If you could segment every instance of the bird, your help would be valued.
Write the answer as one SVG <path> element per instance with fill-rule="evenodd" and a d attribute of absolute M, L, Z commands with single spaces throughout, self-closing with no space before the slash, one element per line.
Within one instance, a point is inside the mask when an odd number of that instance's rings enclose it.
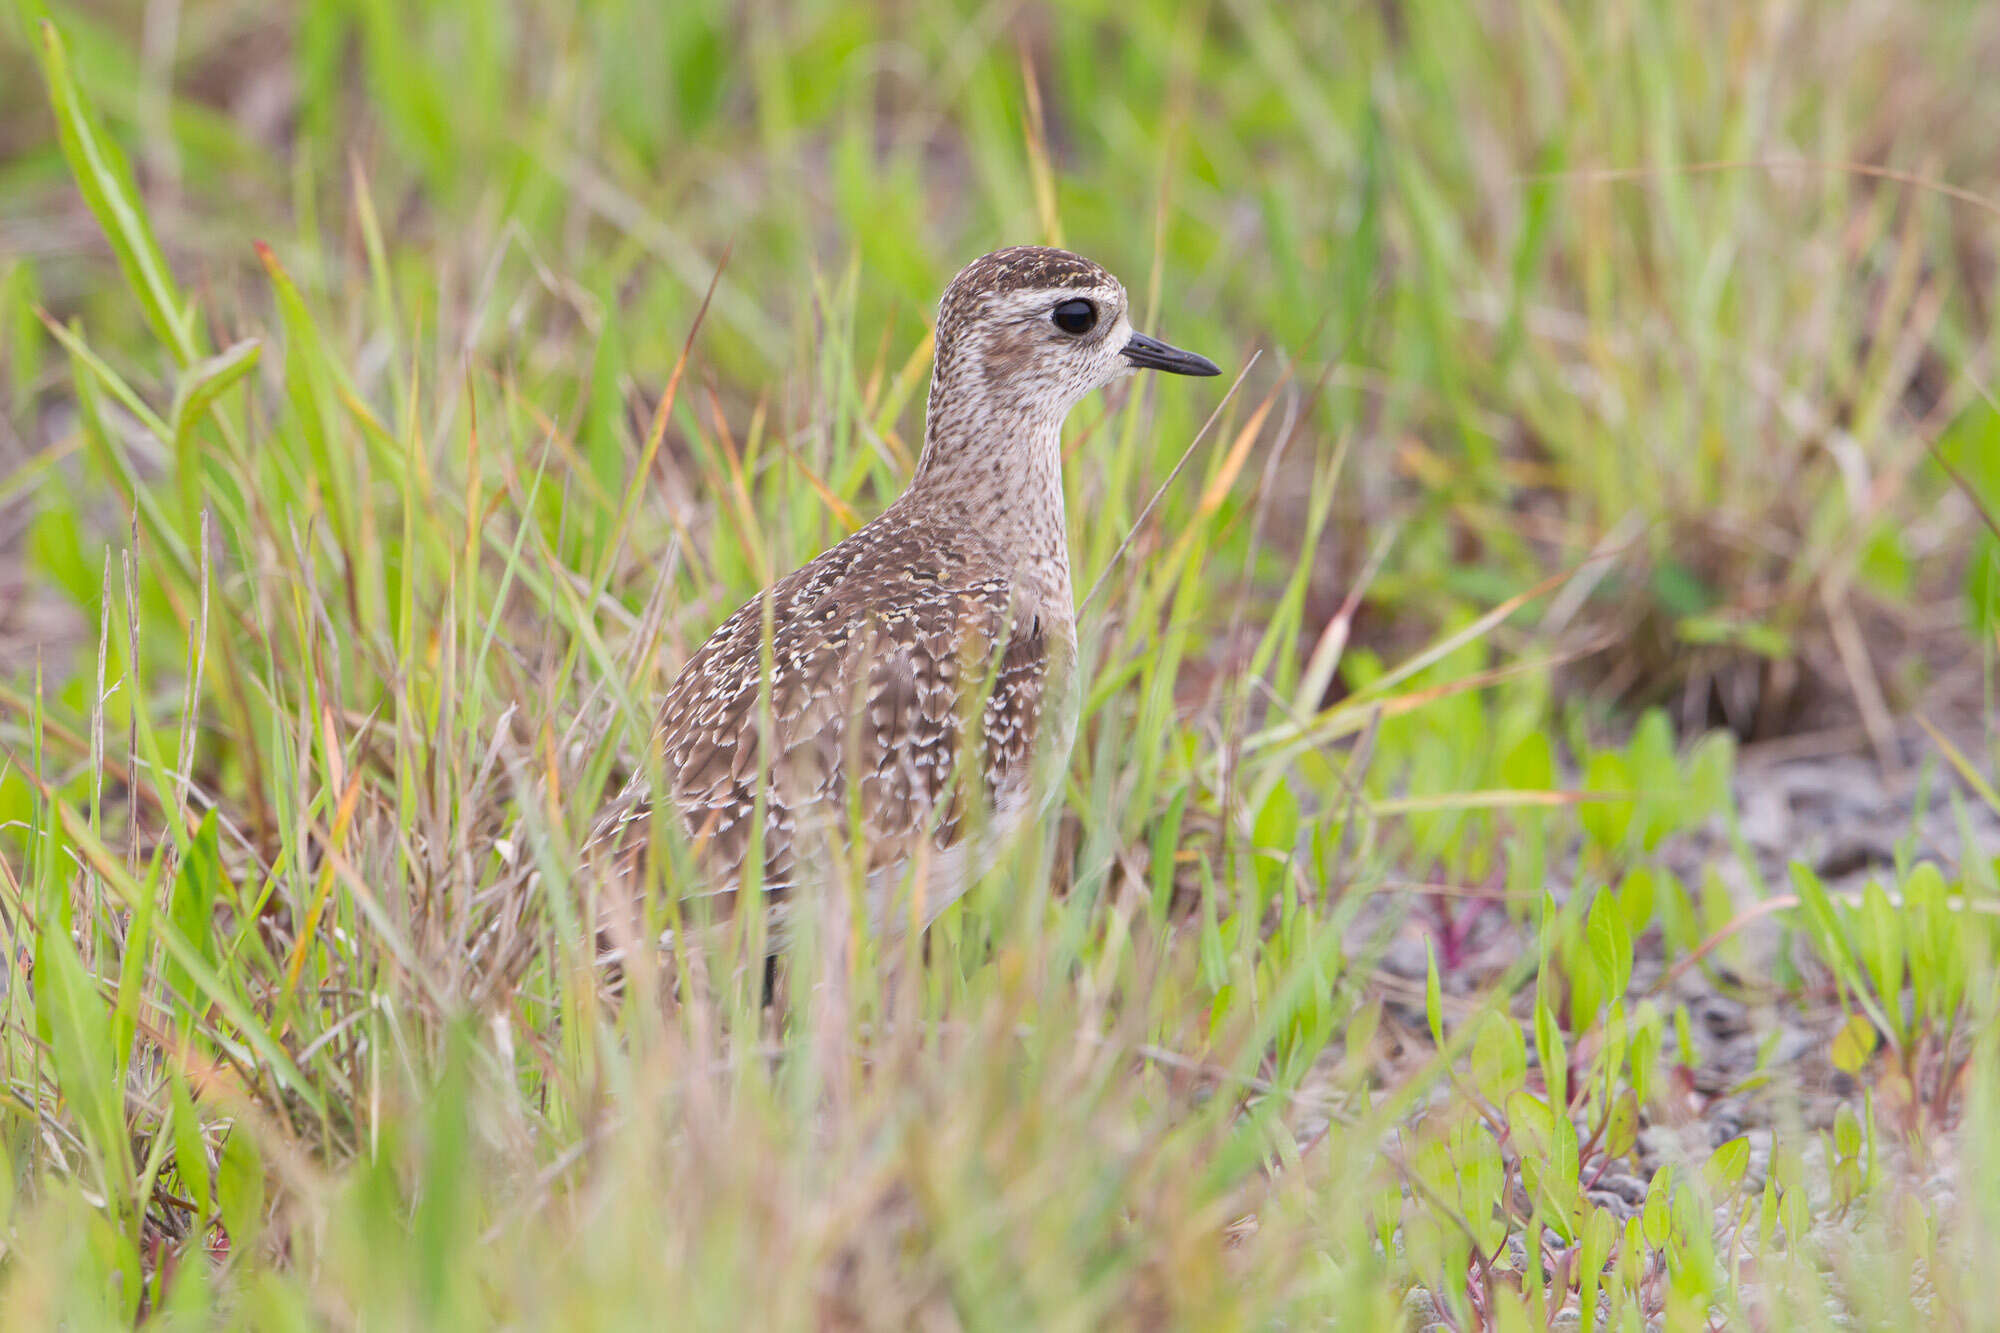
<path fill-rule="evenodd" d="M 908 487 L 877 517 L 745 602 L 687 660 L 663 696 L 656 731 L 668 800 L 683 822 L 703 884 L 686 898 L 736 895 L 754 854 L 762 860 L 757 882 L 780 925 L 799 890 L 845 866 L 865 874 L 867 912 L 876 925 L 931 924 L 1060 784 L 1078 721 L 1077 630 L 1065 518 L 1060 428 L 1071 409 L 1090 392 L 1140 369 L 1214 377 L 1216 363 L 1132 329 L 1125 287 L 1100 264 L 1062 249 L 1021 245 L 977 257 L 948 284 L 938 308 L 923 446 Z M 625 799 L 592 840 L 625 843 L 654 804 L 643 789 Z M 906 881 L 917 896 L 907 912 L 888 913 L 890 895 Z"/>

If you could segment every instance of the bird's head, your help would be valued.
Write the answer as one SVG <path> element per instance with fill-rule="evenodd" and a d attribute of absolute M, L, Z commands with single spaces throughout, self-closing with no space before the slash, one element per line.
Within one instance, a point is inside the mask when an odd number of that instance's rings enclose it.
<path fill-rule="evenodd" d="M 1213 362 L 1132 329 L 1124 286 L 1102 266 L 1068 251 L 1038 246 L 1017 246 L 993 252 L 973 261 L 954 278 L 941 301 L 937 327 L 938 378 L 949 376 L 958 392 L 975 391 L 991 410 L 1018 410 L 1059 419 L 1087 393 L 1139 368 L 1210 377 L 1220 372 Z"/>

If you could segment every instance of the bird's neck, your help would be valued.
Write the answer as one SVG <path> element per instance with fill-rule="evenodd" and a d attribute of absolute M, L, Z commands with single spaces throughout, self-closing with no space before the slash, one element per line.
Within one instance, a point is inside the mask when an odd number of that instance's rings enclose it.
<path fill-rule="evenodd" d="M 899 503 L 947 514 L 1006 553 L 1042 596 L 1068 602 L 1070 590 L 1061 461 L 1061 428 L 1068 404 L 1022 398 L 997 390 L 981 367 L 941 356 L 929 394 L 924 447 L 912 482 Z"/>

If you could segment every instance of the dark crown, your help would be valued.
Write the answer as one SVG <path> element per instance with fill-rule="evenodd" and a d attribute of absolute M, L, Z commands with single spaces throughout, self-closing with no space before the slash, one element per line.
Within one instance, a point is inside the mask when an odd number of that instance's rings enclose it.
<path fill-rule="evenodd" d="M 989 253 L 972 262 L 957 275 L 947 289 L 941 307 L 941 319 L 963 311 L 988 296 L 1023 290 L 1114 287 L 1116 282 L 1104 267 L 1071 252 L 1044 246 L 1015 246 Z"/>

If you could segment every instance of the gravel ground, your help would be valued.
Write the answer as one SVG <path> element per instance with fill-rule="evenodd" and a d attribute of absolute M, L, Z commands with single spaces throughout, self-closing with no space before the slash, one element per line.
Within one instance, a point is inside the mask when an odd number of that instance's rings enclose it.
<path fill-rule="evenodd" d="M 1666 956 L 1657 931 L 1639 940 L 1631 990 L 1650 995 L 1665 1013 L 1686 1005 L 1695 1063 L 1676 1069 L 1666 1095 L 1624 1158 L 1586 1160 L 1589 1198 L 1621 1218 L 1639 1214 L 1652 1176 L 1668 1163 L 1698 1168 L 1719 1145 L 1742 1134 L 1751 1146 L 1744 1190 L 1762 1190 L 1779 1130 L 1803 1153 L 1814 1215 L 1835 1229 L 1821 1134 L 1844 1103 L 1861 1106 L 1861 1085 L 1831 1062 L 1832 1039 L 1845 1021 L 1829 976 L 1797 941 L 1786 912 L 1754 909 L 1791 893 L 1790 866 L 1795 859 L 1811 866 L 1834 895 L 1861 891 L 1873 878 L 1892 879 L 1897 862 L 1936 861 L 1954 878 L 1967 851 L 2000 859 L 2000 814 L 1968 794 L 1920 728 L 1897 737 L 1899 767 L 1892 773 L 1874 756 L 1799 739 L 1746 749 L 1736 772 L 1736 829 L 1721 820 L 1666 843 L 1659 859 L 1687 884 L 1716 873 L 1744 916 L 1728 945 L 1692 967 Z M 1413 911 L 1396 928 L 1377 975 L 1389 1001 L 1389 1064 L 1426 1059 L 1430 1051 L 1423 995 L 1430 925 Z M 1534 942 L 1527 932 L 1499 911 L 1488 911 L 1468 933 L 1460 967 L 1446 983 L 1448 1013 L 1503 975 Z M 1920 1158 L 1895 1141 L 1877 1143 L 1890 1180 L 1938 1212 L 1949 1208 L 1958 1191 L 1957 1155 L 1950 1134 L 1911 1136 L 1923 1146 Z M 1990 754 L 1990 741 L 1975 727 L 1961 727 L 1953 742 L 1978 764 Z M 1440 1326 L 1429 1293 L 1412 1291 L 1409 1328 Z M 1404 902 L 1365 912 L 1356 934 L 1377 931 Z M 1878 1091 L 1877 1112 L 1892 1113 Z"/>

